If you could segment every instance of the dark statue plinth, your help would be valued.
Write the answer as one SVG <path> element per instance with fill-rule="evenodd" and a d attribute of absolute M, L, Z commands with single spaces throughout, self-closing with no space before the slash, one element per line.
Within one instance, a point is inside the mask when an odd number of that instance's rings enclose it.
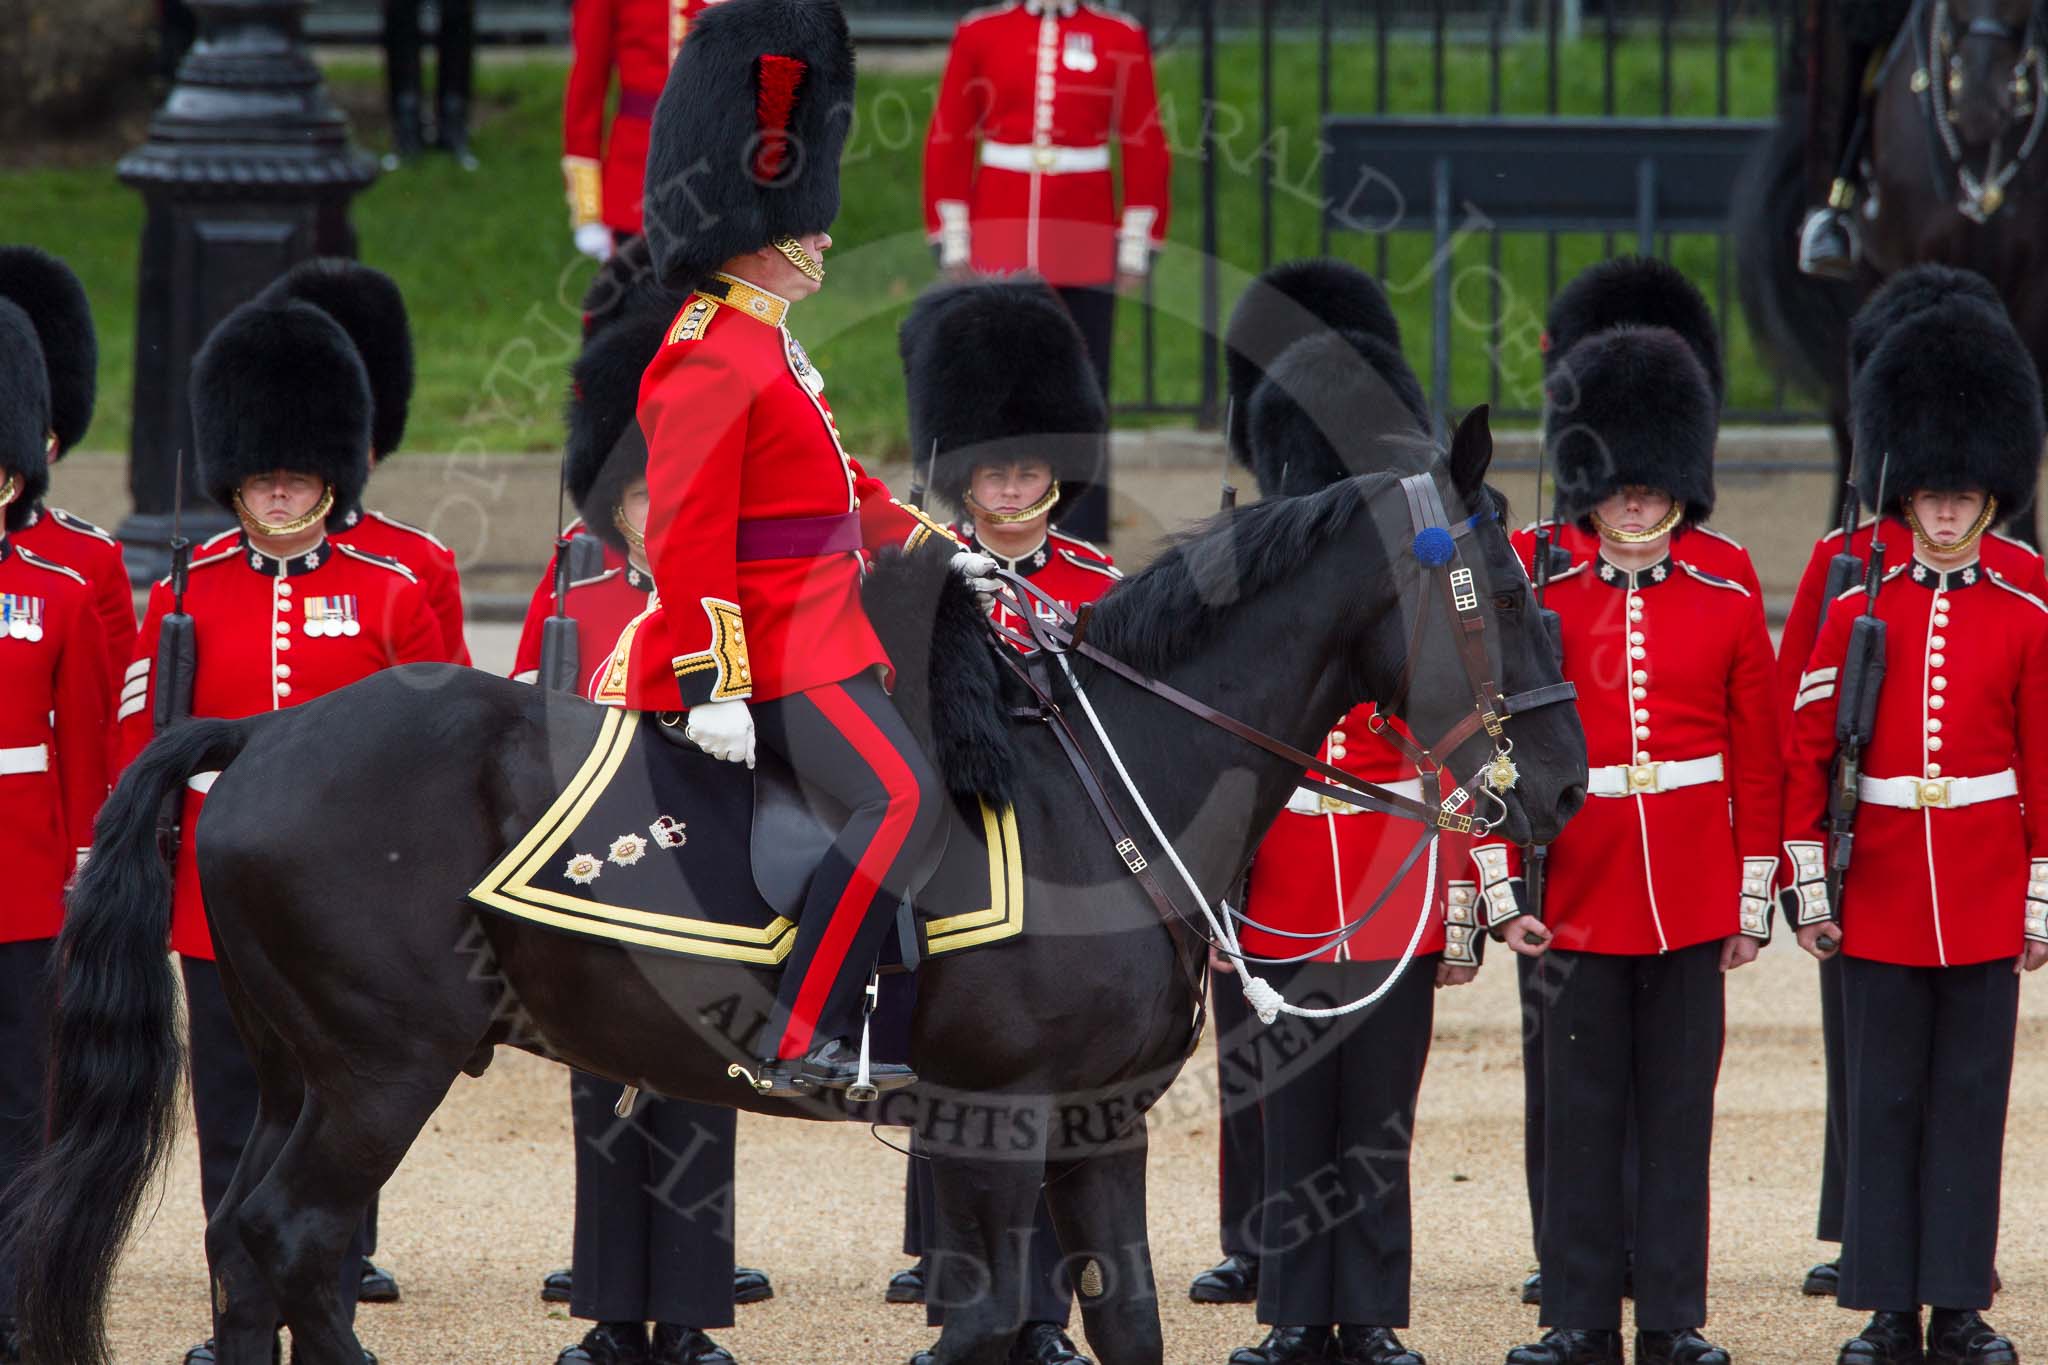
<path fill-rule="evenodd" d="M 313 255 L 355 255 L 355 236 L 348 220 L 348 201 L 377 177 L 375 160 L 350 142 L 346 118 L 330 101 L 300 33 L 308 0 L 192 0 L 199 32 L 150 128 L 149 141 L 123 158 L 116 169 L 121 182 L 142 192 L 147 206 L 140 265 L 130 477 L 133 512 L 120 528 L 131 576 L 139 584 L 167 572 L 177 461 L 185 461 L 185 533 L 194 539 L 233 523 L 226 513 L 203 497 L 196 477 L 187 383 L 193 356 L 218 320 L 293 265 Z"/>

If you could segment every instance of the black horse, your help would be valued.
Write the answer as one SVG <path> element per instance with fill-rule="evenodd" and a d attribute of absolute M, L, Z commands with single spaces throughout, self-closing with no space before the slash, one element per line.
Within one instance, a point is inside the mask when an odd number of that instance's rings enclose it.
<path fill-rule="evenodd" d="M 1087 1337 L 1108 1365 L 1156 1365 L 1163 1353 L 1146 1239 L 1144 1114 L 1190 1052 L 1202 943 L 1163 924 L 1092 815 L 1073 771 L 1041 725 L 1019 728 L 1016 805 L 1028 880 L 1027 932 L 1005 945 L 924 965 L 912 1045 L 921 1085 L 865 1107 L 764 1099 L 727 1076 L 752 1018 L 772 1000 L 773 977 L 743 966 L 634 953 L 487 914 L 464 899 L 473 883 L 544 810 L 600 726 L 601 708 L 473 671 L 422 665 L 388 672 L 305 706 L 244 721 L 194 720 L 164 734 L 131 767 L 106 807 L 62 937 L 51 1145 L 26 1178 L 22 1323 L 34 1360 L 102 1365 L 107 1286 L 139 1201 L 167 1147 L 182 1050 L 164 944 L 170 889 L 154 832 L 160 802 L 193 772 L 221 768 L 198 831 L 198 855 L 225 988 L 261 1079 L 261 1112 L 235 1179 L 206 1231 L 221 1365 L 267 1365 L 280 1318 L 307 1365 L 359 1365 L 336 1273 L 364 1205 L 391 1173 L 459 1073 L 481 1074 L 499 1045 L 518 1046 L 657 1093 L 782 1115 L 918 1123 L 933 1141 L 939 1216 L 936 1290 L 951 1304 L 937 1353 L 944 1362 L 999 1362 L 1011 1342 L 1024 1267 L 1009 1229 L 1028 1226 L 1042 1184 L 1080 1290 Z M 1228 512 L 1110 594 L 1087 625 L 1090 643 L 1292 745 L 1310 747 L 1360 697 L 1391 698 L 1406 671 L 1404 717 L 1419 736 L 1444 734 L 1472 713 L 1473 685 L 1441 603 L 1442 571 L 1419 568 L 1404 500 L 1389 476 L 1362 476 L 1323 492 Z M 1299 770 L 1098 667 L 1077 663 L 1078 678 L 1205 897 L 1220 899 L 1285 801 Z M 1492 447 L 1480 415 L 1428 472 L 1454 516 L 1482 511 L 1465 545 L 1491 677 L 1509 694 L 1558 682 L 1557 669 L 1484 478 Z M 1555 704 L 1507 722 L 1520 770 L 1500 831 L 1514 840 L 1549 840 L 1583 800 L 1584 747 L 1574 707 Z M 1475 772 L 1493 752 L 1482 731 L 1448 756 L 1457 772 Z M 808 1219 L 809 1180 L 791 1180 L 787 1217 Z M 1431 615 L 1409 660 L 1410 617 L 1425 602 Z M 1126 793 L 1116 792 L 1123 817 L 1147 842 Z"/>
<path fill-rule="evenodd" d="M 1842 486 L 1852 457 L 1846 416 L 1849 370 L 1848 322 L 1859 305 L 1889 276 L 1913 264 L 1936 262 L 1974 271 L 1992 282 L 2039 367 L 2048 372 L 2048 146 L 2040 145 L 2048 118 L 2043 15 L 2030 0 L 1915 0 L 1885 58 L 1871 108 L 1864 195 L 1857 211 L 1861 253 L 1859 279 L 1849 283 L 1801 276 L 1796 263 L 1799 222 L 1812 197 L 1807 154 L 1807 101 L 1798 87 L 1787 92 L 1776 128 L 1759 146 L 1733 208 L 1742 303 L 1757 342 L 1801 387 L 1825 396 Z M 2032 506 L 2011 509 L 2006 522 L 2034 542 Z M 1794 59 L 1788 69 L 1803 74 L 1806 63 Z"/>

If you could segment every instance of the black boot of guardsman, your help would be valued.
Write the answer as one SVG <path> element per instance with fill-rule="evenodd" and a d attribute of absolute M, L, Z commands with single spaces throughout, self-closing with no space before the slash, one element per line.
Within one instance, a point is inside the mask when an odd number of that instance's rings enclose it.
<path fill-rule="evenodd" d="M 1921 1330 L 1918 1312 L 1880 1312 L 1875 1312 L 1860 1334 L 1844 1344 L 1838 1354 L 1837 1365 L 1916 1365 L 1923 1360 Z"/>
<path fill-rule="evenodd" d="M 1620 1331 L 1616 1330 L 1588 1330 L 1552 1328 L 1537 1342 L 1512 1349 L 1506 1356 L 1507 1365 L 1623 1365 Z"/>
<path fill-rule="evenodd" d="M 1927 1329 L 1925 1359 L 1932 1365 L 2017 1365 L 2019 1356 L 2012 1342 L 1998 1333 L 1975 1310 L 1950 1310 L 1935 1308 L 1930 1315 Z"/>
<path fill-rule="evenodd" d="M 823 1090 L 844 1090 L 855 1100 L 875 1097 L 859 1093 L 860 1049 L 837 1037 L 819 1043 L 800 1059 L 776 1059 L 764 1062 L 756 1087 L 764 1094 L 788 1096 Z M 870 1060 L 867 1088 L 878 1094 L 915 1084 L 916 1075 L 908 1065 Z"/>

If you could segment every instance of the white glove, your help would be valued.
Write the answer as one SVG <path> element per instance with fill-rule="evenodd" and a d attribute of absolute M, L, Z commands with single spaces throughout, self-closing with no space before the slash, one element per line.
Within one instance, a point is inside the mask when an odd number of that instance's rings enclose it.
<path fill-rule="evenodd" d="M 1308 816 L 1317 816 L 1325 813 L 1321 805 L 1319 794 L 1302 787 L 1296 787 L 1290 794 L 1285 809 L 1292 813 Z"/>
<path fill-rule="evenodd" d="M 965 578 L 985 609 L 991 605 L 1000 585 L 994 576 L 998 566 L 995 560 L 987 554 L 971 550 L 962 550 L 954 554 L 950 562 L 951 568 Z"/>
<path fill-rule="evenodd" d="M 712 757 L 731 762 L 743 762 L 750 768 L 755 767 L 755 727 L 745 700 L 727 700 L 701 703 L 688 709 L 685 732 L 687 738 Z"/>
<path fill-rule="evenodd" d="M 611 228 L 600 222 L 583 224 L 575 227 L 573 231 L 575 248 L 581 253 L 599 262 L 608 260 L 613 250 L 613 237 Z"/>

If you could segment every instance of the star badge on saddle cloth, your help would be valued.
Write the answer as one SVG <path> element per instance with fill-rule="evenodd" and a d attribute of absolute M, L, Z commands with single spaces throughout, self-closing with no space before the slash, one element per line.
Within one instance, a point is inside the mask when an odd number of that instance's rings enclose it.
<path fill-rule="evenodd" d="M 628 832 L 614 840 L 608 852 L 608 860 L 618 866 L 625 867 L 638 863 L 645 855 L 648 848 L 648 840 L 636 834 Z"/>
<path fill-rule="evenodd" d="M 582 853 L 571 857 L 564 869 L 564 874 L 570 882 L 580 885 L 588 885 L 601 875 L 603 867 L 602 861 L 592 854 Z"/>
<path fill-rule="evenodd" d="M 31 642 L 40 641 L 44 635 L 45 599 L 33 595 L 9 593 L 0 595 L 0 631 L 6 638 Z"/>
<path fill-rule="evenodd" d="M 309 597 L 304 600 L 305 620 L 304 633 L 311 638 L 355 636 L 361 632 L 358 599 L 352 594 Z"/>

